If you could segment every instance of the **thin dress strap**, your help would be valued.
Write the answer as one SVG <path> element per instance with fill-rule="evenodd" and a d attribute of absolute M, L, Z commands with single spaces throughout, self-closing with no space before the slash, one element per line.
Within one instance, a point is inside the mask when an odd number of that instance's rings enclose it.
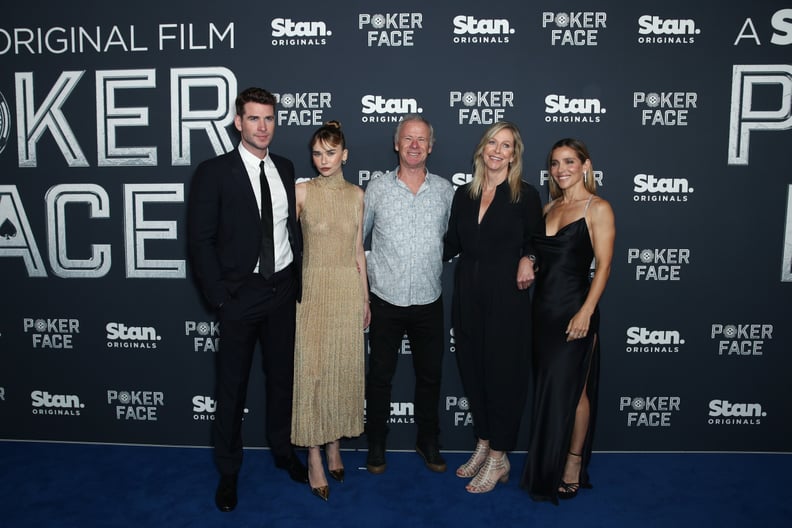
<path fill-rule="evenodd" d="M 585 206 L 584 211 L 583 217 L 585 217 L 590 204 L 594 196 L 593 193 L 588 200 Z"/>

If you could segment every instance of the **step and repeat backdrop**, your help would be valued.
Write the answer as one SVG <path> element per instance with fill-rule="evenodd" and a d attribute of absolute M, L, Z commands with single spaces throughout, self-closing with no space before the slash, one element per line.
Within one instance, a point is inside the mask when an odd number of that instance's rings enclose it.
<path fill-rule="evenodd" d="M 470 179 L 473 149 L 486 126 L 503 119 L 520 126 L 526 145 L 524 178 L 548 198 L 545 159 L 550 144 L 563 137 L 580 137 L 590 148 L 600 193 L 614 205 L 618 230 L 611 279 L 601 305 L 602 376 L 596 451 L 792 451 L 792 404 L 786 389 L 792 369 L 792 196 L 792 3 L 782 1 L 722 2 L 534 2 L 461 0 L 444 4 L 369 1 L 230 4 L 195 0 L 110 6 L 105 2 L 60 2 L 36 11 L 20 1 L 4 7 L 0 32 L 0 439 L 207 446 L 214 412 L 213 375 L 221 330 L 197 291 L 186 254 L 186 198 L 196 164 L 237 146 L 233 101 L 241 89 L 259 85 L 278 95 L 277 128 L 271 150 L 294 160 L 299 177 L 314 177 L 307 143 L 314 129 L 331 118 L 343 123 L 351 153 L 344 177 L 362 187 L 397 165 L 392 133 L 404 113 L 419 112 L 435 125 L 437 140 L 428 168 L 459 186 Z M 453 327 L 448 324 L 441 411 L 442 443 L 446 449 L 473 449 L 472 416 L 457 373 Z M 411 449 L 414 441 L 412 350 L 405 340 L 394 385 L 389 447 Z M 246 445 L 264 447 L 264 374 L 254 368 L 244 427 Z M 447 313 L 454 262 L 443 271 Z M 526 450 L 530 415 L 526 408 L 520 444 Z M 347 447 L 365 446 L 365 438 L 348 440 Z"/>

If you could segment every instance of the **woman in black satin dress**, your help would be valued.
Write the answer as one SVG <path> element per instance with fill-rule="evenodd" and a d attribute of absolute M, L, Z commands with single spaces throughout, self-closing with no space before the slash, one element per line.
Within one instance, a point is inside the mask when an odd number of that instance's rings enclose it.
<path fill-rule="evenodd" d="M 476 451 L 455 473 L 461 478 L 473 478 L 465 488 L 472 493 L 484 493 L 492 490 L 497 483 L 508 480 L 510 467 L 506 452 L 514 449 L 528 389 L 525 377 L 530 365 L 530 307 L 529 287 L 534 279 L 532 236 L 542 231 L 541 203 L 536 189 L 521 180 L 523 146 L 517 126 L 507 122 L 498 122 L 486 130 L 474 154 L 473 181 L 457 190 L 453 201 L 445 243 L 444 259 L 459 255 L 455 273 L 452 314 L 458 364 L 463 387 L 471 406 L 477 443 Z"/>
<path fill-rule="evenodd" d="M 569 138 L 558 141 L 548 155 L 549 183 L 551 200 L 545 207 L 545 235 L 536 237 L 534 243 L 540 263 L 533 300 L 534 339 L 533 354 L 534 391 L 530 448 L 522 483 L 534 500 L 558 501 L 576 496 L 579 489 L 591 487 L 588 471 L 596 416 L 599 370 L 599 319 L 598 302 L 605 288 L 610 272 L 615 234 L 614 214 L 608 202 L 597 196 L 590 157 L 586 147 L 581 141 Z M 597 262 L 593 278 L 589 280 L 592 258 Z"/>

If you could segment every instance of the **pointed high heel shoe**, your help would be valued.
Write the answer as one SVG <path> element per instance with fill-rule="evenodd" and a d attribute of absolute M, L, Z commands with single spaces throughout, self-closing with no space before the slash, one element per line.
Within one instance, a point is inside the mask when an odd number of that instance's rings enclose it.
<path fill-rule="evenodd" d="M 470 483 L 466 486 L 466 490 L 471 493 L 486 493 L 492 491 L 498 482 L 503 483 L 508 482 L 510 470 L 510 464 L 505 453 L 499 459 L 489 455 L 479 471 Z"/>
<path fill-rule="evenodd" d="M 329 486 L 327 484 L 323 486 L 314 487 L 310 480 L 311 467 L 310 458 L 308 464 L 308 484 L 311 490 L 311 493 L 316 496 L 325 501 L 328 501 L 330 492 Z M 321 471 L 324 471 L 323 467 Z"/>
<path fill-rule="evenodd" d="M 475 450 L 469 459 L 456 470 L 456 476 L 463 478 L 472 478 L 477 474 L 484 463 L 489 453 L 489 446 L 478 442 Z"/>
<path fill-rule="evenodd" d="M 328 472 L 333 479 L 339 482 L 343 482 L 344 480 L 345 473 L 343 465 L 341 462 L 340 449 L 340 444 L 339 440 L 325 444 L 325 451 L 328 458 Z M 332 445 L 338 453 L 338 462 L 341 463 L 341 467 L 337 469 L 330 469 L 330 449 L 327 449 Z"/>
<path fill-rule="evenodd" d="M 311 487 L 312 494 L 316 496 L 325 501 L 328 501 L 330 492 L 329 486 L 320 486 L 322 487 L 315 488 Z"/>

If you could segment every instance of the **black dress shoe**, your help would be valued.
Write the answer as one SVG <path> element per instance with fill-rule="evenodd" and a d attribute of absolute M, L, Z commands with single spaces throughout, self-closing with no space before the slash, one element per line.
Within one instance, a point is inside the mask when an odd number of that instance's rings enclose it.
<path fill-rule="evenodd" d="M 233 474 L 231 475 L 222 475 L 218 484 L 215 497 L 215 502 L 218 509 L 223 512 L 230 512 L 237 506 L 237 474 Z"/>
<path fill-rule="evenodd" d="M 434 472 L 444 472 L 447 470 L 447 466 L 446 462 L 441 455 L 437 444 L 433 442 L 419 442 L 416 446 L 416 450 L 423 459 L 427 468 Z"/>
<path fill-rule="evenodd" d="M 308 483 L 308 473 L 306 468 L 294 452 L 292 452 L 290 456 L 275 456 L 275 463 L 276 467 L 286 470 L 293 481 L 300 483 Z"/>
<path fill-rule="evenodd" d="M 385 447 L 384 442 L 379 442 L 371 441 L 368 446 L 368 451 L 366 463 L 366 467 L 369 472 L 373 474 L 380 474 L 384 472 L 386 468 L 385 453 Z"/>

